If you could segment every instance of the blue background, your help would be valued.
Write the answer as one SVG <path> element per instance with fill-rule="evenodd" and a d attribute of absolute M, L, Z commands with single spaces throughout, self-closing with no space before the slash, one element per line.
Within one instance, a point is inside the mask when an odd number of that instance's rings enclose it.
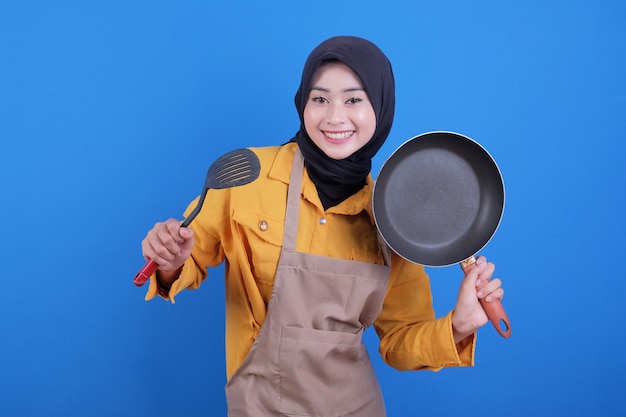
<path fill-rule="evenodd" d="M 225 416 L 223 269 L 218 268 L 200 290 L 181 293 L 175 306 L 160 300 L 143 302 L 145 288 L 135 288 L 131 279 L 143 262 L 139 242 L 156 221 L 179 216 L 201 188 L 208 165 L 221 154 L 237 147 L 281 144 L 299 128 L 293 101 L 303 63 L 311 49 L 327 37 L 342 34 L 362 35 L 378 44 L 393 62 L 397 85 L 397 113 L 391 136 L 374 161 L 374 174 L 393 150 L 410 137 L 429 130 L 454 130 L 474 138 L 489 150 L 502 169 L 507 193 L 506 209 L 499 231 L 482 253 L 495 262 L 506 289 L 504 304 L 512 323 L 513 337 L 503 340 L 489 325 L 480 330 L 475 368 L 399 373 L 380 362 L 374 332 L 365 335 L 384 391 L 390 416 L 478 415 L 527 416 L 623 416 L 623 390 L 626 385 L 623 266 L 626 225 L 624 212 L 626 115 L 626 3 L 616 0 L 503 2 L 499 1 L 253 1 L 3 1 L 0 5 L 0 189 L 1 193 L 0 416 Z M 430 269 L 437 313 L 441 316 L 453 308 L 461 273 L 458 267 Z"/>

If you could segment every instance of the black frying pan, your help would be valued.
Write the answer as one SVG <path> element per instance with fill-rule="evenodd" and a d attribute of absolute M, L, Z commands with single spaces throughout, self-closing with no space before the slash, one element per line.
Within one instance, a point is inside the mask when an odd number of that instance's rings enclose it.
<path fill-rule="evenodd" d="M 387 245 L 406 260 L 426 266 L 439 267 L 460 263 L 466 273 L 475 263 L 474 255 L 488 243 L 500 224 L 504 208 L 505 198 L 504 186 L 500 170 L 491 155 L 479 144 L 466 136 L 453 132 L 437 131 L 422 134 L 410 139 L 395 150 L 381 168 L 373 189 L 373 209 L 376 225 Z M 509 337 L 511 332 L 510 324 L 500 301 L 488 303 L 481 299 L 482 305 L 497 331 L 504 337 Z"/>

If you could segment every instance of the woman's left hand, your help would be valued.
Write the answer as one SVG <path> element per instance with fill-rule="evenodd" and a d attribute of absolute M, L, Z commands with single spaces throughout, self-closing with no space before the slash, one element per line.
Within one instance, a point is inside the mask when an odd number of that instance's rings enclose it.
<path fill-rule="evenodd" d="M 489 321 L 487 316 L 480 303 L 479 299 L 485 299 L 488 303 L 503 298 L 504 291 L 501 287 L 501 281 L 497 278 L 492 279 L 493 272 L 495 271 L 495 265 L 487 261 L 485 257 L 480 256 L 466 274 L 461 283 L 457 301 L 452 317 L 453 332 L 455 343 L 457 343 L 474 333 L 481 327 Z"/>

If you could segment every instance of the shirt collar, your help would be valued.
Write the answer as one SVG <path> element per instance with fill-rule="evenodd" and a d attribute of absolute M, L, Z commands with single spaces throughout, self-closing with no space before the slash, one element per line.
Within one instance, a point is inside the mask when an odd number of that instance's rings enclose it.
<path fill-rule="evenodd" d="M 371 223 L 374 224 L 374 220 L 372 208 L 372 198 L 373 180 L 371 174 L 367 177 L 365 186 L 359 191 L 336 206 L 329 208 L 326 212 L 347 215 L 356 215 L 364 211 L 368 214 Z M 281 146 L 272 164 L 269 174 L 270 178 L 289 184 L 290 173 L 294 155 L 298 145 L 294 142 Z M 317 191 L 313 183 L 306 172 L 303 178 L 302 191 L 305 198 L 315 204 L 321 210 L 323 210 Z"/>

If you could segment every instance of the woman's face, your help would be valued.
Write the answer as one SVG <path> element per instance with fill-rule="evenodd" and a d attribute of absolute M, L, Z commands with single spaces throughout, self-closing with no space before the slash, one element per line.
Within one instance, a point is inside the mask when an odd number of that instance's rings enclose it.
<path fill-rule="evenodd" d="M 305 129 L 312 140 L 328 157 L 339 160 L 348 157 L 368 143 L 376 130 L 376 118 L 374 110 L 359 78 L 349 67 L 342 63 L 333 62 L 324 65 L 317 70 L 313 78 L 308 100 L 303 113 Z"/>

